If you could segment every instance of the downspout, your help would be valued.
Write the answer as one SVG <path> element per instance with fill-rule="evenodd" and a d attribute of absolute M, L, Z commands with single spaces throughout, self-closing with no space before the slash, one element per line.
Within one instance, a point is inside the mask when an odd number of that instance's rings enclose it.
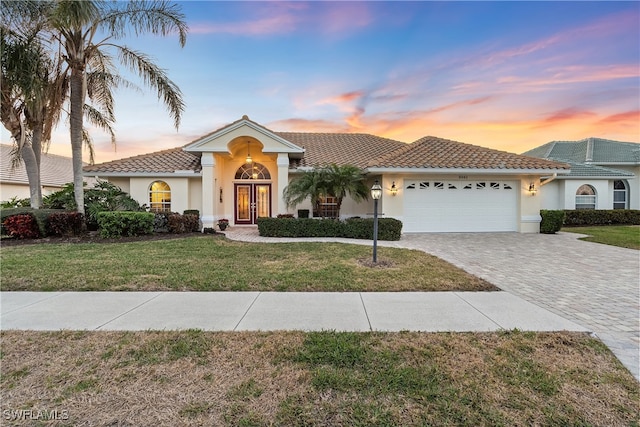
<path fill-rule="evenodd" d="M 553 173 L 553 175 L 549 178 L 543 181 L 541 179 L 540 183 L 540 187 L 541 187 L 549 183 L 557 178 L 557 173 Z"/>

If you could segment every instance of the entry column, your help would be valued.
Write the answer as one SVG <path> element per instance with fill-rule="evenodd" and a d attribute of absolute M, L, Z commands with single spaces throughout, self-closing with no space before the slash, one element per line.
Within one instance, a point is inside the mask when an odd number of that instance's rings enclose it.
<path fill-rule="evenodd" d="M 201 157 L 202 177 L 202 207 L 201 220 L 204 228 L 213 228 L 215 219 L 215 200 L 214 196 L 216 188 L 215 189 L 216 182 L 215 178 L 216 174 L 216 161 L 213 153 L 208 153 L 204 152 Z"/>
<path fill-rule="evenodd" d="M 278 177 L 275 200 L 277 201 L 276 212 L 279 214 L 283 214 L 287 213 L 287 207 L 284 200 L 283 196 L 284 190 L 288 184 L 288 180 L 289 158 L 287 153 L 278 153 L 277 161 Z"/>

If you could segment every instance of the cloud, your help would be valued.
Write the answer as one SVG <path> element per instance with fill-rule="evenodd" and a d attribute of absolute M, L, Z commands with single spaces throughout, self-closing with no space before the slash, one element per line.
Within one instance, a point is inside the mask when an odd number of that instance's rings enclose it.
<path fill-rule="evenodd" d="M 243 18 L 222 23 L 214 22 L 198 22 L 190 23 L 189 33 L 194 34 L 228 34 L 242 36 L 255 36 L 285 34 L 301 31 L 311 30 L 322 33 L 328 36 L 338 36 L 354 32 L 369 26 L 375 21 L 374 16 L 366 2 L 342 2 L 338 3 L 328 2 L 257 2 L 238 3 L 242 6 L 238 12 Z"/>

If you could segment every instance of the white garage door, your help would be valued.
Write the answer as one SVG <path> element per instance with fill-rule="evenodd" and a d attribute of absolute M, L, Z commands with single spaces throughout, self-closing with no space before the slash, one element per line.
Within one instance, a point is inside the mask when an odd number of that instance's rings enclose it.
<path fill-rule="evenodd" d="M 517 191 L 519 184 L 514 181 L 457 181 L 435 180 L 416 180 L 404 182 L 404 205 L 403 232 L 474 232 L 517 231 Z"/>

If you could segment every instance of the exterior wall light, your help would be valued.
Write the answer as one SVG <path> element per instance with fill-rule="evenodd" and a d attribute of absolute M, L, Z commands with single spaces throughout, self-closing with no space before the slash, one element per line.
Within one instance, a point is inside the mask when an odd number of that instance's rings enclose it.
<path fill-rule="evenodd" d="M 538 190 L 535 186 L 534 183 L 531 183 L 528 189 L 528 190 L 531 195 L 531 196 L 535 196 Z"/>
<path fill-rule="evenodd" d="M 395 182 L 396 181 L 392 182 L 392 185 L 390 189 L 390 192 L 392 196 L 396 196 L 398 191 L 398 187 L 397 189 Z"/>
<path fill-rule="evenodd" d="M 250 154 L 250 143 L 248 140 L 247 145 L 248 154 L 245 160 L 246 164 L 251 164 L 252 162 L 252 158 Z"/>

